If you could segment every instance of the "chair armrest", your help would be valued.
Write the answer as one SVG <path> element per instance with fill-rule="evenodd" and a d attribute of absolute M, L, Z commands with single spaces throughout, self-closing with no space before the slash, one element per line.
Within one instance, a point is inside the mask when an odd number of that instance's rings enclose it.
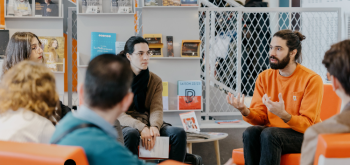
<path fill-rule="evenodd" d="M 350 147 L 350 133 L 343 133 L 341 134 L 322 134 L 318 136 L 317 150 L 316 151 L 314 161 L 314 165 L 318 165 L 318 161 L 320 156 L 322 155 L 326 158 L 350 158 L 350 151 L 349 153 Z"/>

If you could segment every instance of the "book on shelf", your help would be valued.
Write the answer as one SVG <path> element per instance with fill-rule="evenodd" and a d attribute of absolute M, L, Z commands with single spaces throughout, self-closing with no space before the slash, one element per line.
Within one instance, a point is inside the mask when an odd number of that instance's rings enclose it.
<path fill-rule="evenodd" d="M 58 0 L 35 0 L 35 16 L 40 17 L 57 17 L 59 16 L 60 6 L 60 1 Z"/>
<path fill-rule="evenodd" d="M 198 6 L 197 0 L 181 0 L 181 6 Z"/>
<path fill-rule="evenodd" d="M 143 37 L 148 41 L 149 45 L 149 51 L 150 51 L 152 55 L 151 57 L 163 57 L 163 47 L 162 38 L 162 34 L 144 34 Z"/>
<path fill-rule="evenodd" d="M 123 52 L 126 42 L 124 41 L 116 41 L 115 44 L 115 54 L 119 54 L 122 50 Z"/>
<path fill-rule="evenodd" d="M 173 44 L 173 36 L 166 36 L 167 42 L 167 56 L 170 57 L 174 57 Z"/>
<path fill-rule="evenodd" d="M 162 6 L 163 5 L 163 1 L 161 0 L 144 0 L 144 6 Z"/>
<path fill-rule="evenodd" d="M 118 13 L 133 13 L 133 1 L 131 0 L 117 0 L 118 9 Z"/>
<path fill-rule="evenodd" d="M 32 16 L 32 7 L 31 9 L 32 4 L 32 0 L 7 0 L 6 6 L 7 12 L 6 10 L 7 14 L 5 15 L 10 16 Z"/>
<path fill-rule="evenodd" d="M 109 6 L 111 6 L 110 11 L 112 13 L 118 13 L 118 0 L 109 0 L 111 1 L 111 5 Z"/>
<path fill-rule="evenodd" d="M 201 57 L 199 56 L 200 54 L 200 48 L 201 40 L 184 40 L 182 41 L 181 52 L 181 57 Z"/>
<path fill-rule="evenodd" d="M 200 131 L 200 129 L 197 118 L 196 119 L 196 115 L 194 111 L 190 111 L 192 112 L 183 113 L 179 113 L 180 117 L 183 127 L 186 132 L 190 132 L 199 133 Z"/>
<path fill-rule="evenodd" d="M 162 0 L 163 4 L 163 6 L 180 6 L 181 2 L 180 0 Z"/>
<path fill-rule="evenodd" d="M 169 97 L 168 92 L 168 87 L 169 83 L 167 82 L 162 81 L 164 82 L 162 82 L 163 88 L 162 94 L 163 106 L 163 110 L 169 110 L 169 102 L 168 95 Z"/>
<path fill-rule="evenodd" d="M 102 0 L 82 0 L 82 13 L 103 13 Z"/>
<path fill-rule="evenodd" d="M 5 55 L 5 51 L 10 38 L 9 37 L 9 30 L 0 30 L 0 57 L 3 57 Z"/>
<path fill-rule="evenodd" d="M 202 84 L 201 80 L 193 80 L 189 81 L 178 81 L 178 109 L 181 110 L 201 110 L 202 104 Z"/>
<path fill-rule="evenodd" d="M 114 54 L 116 53 L 115 49 L 116 37 L 116 33 L 112 33 L 96 32 L 91 32 L 91 60 L 97 56 L 103 54 L 109 53 L 110 54 Z"/>
<path fill-rule="evenodd" d="M 49 69 L 53 71 L 57 71 L 61 72 L 64 71 L 64 64 L 65 42 L 65 38 L 63 37 L 40 36 L 39 36 L 39 40 L 40 40 L 42 44 L 43 54 L 43 59 L 45 64 Z"/>

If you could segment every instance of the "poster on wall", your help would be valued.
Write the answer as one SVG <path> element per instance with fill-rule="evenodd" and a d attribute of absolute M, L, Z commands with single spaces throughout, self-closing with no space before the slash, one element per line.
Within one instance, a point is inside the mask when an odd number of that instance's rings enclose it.
<path fill-rule="evenodd" d="M 15 16 L 19 17 L 24 16 L 32 16 L 32 7 L 31 9 L 32 4 L 32 0 L 6 0 L 6 16 Z"/>
<path fill-rule="evenodd" d="M 35 0 L 35 16 L 40 17 L 58 17 L 59 15 L 60 5 L 59 0 Z"/>
<path fill-rule="evenodd" d="M 44 62 L 49 69 L 55 72 L 57 71 L 59 72 L 63 72 L 64 70 L 64 51 L 65 41 L 64 37 L 39 37 L 40 41 L 41 41 L 42 45 L 43 52 Z"/>

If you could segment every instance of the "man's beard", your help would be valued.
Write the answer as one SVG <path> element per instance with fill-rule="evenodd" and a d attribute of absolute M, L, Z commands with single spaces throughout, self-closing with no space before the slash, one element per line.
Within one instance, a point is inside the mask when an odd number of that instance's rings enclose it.
<path fill-rule="evenodd" d="M 277 63 L 271 63 L 271 62 L 270 60 L 270 65 L 271 69 L 275 69 L 275 70 L 279 69 L 283 69 L 288 65 L 290 61 L 290 56 L 288 52 L 288 55 L 280 61 L 280 60 L 275 57 L 271 56 L 270 55 L 270 59 L 274 59 L 277 60 Z"/>

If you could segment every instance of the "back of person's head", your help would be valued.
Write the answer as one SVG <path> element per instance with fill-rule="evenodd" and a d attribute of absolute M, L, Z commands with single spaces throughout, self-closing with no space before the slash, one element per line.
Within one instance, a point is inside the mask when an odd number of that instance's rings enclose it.
<path fill-rule="evenodd" d="M 350 40 L 345 40 L 343 41 L 342 41 L 332 45 L 330 49 L 326 52 L 324 58 L 322 62 L 325 66 L 327 69 L 328 73 L 336 78 L 344 89 L 346 94 L 350 97 Z"/>
<path fill-rule="evenodd" d="M 296 49 L 297 51 L 296 55 L 295 56 L 295 62 L 296 62 L 300 64 L 302 63 L 302 55 L 301 53 L 302 49 L 302 45 L 301 41 L 302 41 L 307 38 L 299 32 L 298 31 L 294 31 L 287 29 L 283 30 L 281 30 L 277 32 L 272 36 L 274 37 L 278 37 L 284 40 L 286 40 L 286 44 L 289 49 L 289 53 L 290 52 Z"/>
<path fill-rule="evenodd" d="M 96 57 L 89 62 L 84 83 L 84 102 L 89 106 L 95 108 L 104 109 L 108 109 L 112 108 L 116 105 L 131 91 L 132 73 L 129 62 L 125 58 L 118 56 L 114 54 L 104 54 Z"/>
<path fill-rule="evenodd" d="M 59 100 L 58 94 L 56 92 L 55 78 L 53 74 L 45 65 L 30 61 L 26 60 L 19 63 L 7 71 L 3 77 L 0 83 L 0 112 L 4 112 L 8 110 L 13 110 L 15 111 L 21 108 L 34 112 L 50 120 L 55 124 L 55 121 L 58 121 L 55 111 L 56 111 Z"/>
<path fill-rule="evenodd" d="M 3 74 L 13 66 L 22 61 L 29 59 L 32 51 L 33 51 L 31 44 L 33 38 L 36 38 L 39 42 L 39 43 L 41 47 L 41 43 L 38 37 L 34 34 L 30 32 L 15 32 L 10 39 L 5 52 L 5 58 L 3 64 Z"/>
<path fill-rule="evenodd" d="M 126 42 L 125 47 L 124 45 L 124 50 L 119 53 L 118 56 L 120 55 L 121 56 L 125 58 L 126 58 L 126 54 L 129 53 L 131 55 L 134 51 L 134 46 L 137 44 L 142 43 L 146 43 L 148 46 L 148 41 L 143 38 L 139 36 L 133 36 L 129 38 Z"/>

